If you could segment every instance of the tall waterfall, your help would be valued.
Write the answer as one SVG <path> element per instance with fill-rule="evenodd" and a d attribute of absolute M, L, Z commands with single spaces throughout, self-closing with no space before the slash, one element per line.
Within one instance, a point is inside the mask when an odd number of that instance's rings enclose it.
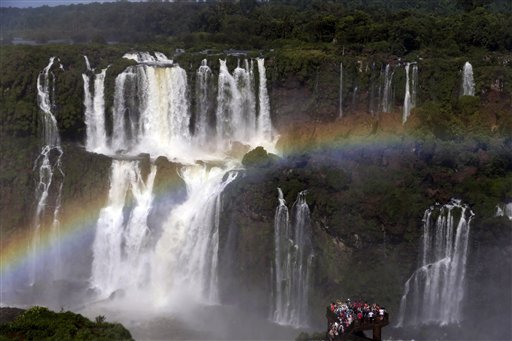
<path fill-rule="evenodd" d="M 390 112 L 392 111 L 393 99 L 392 82 L 394 74 L 394 70 L 395 69 L 391 70 L 391 65 L 387 64 L 384 71 L 384 83 L 382 99 L 382 112 Z"/>
<path fill-rule="evenodd" d="M 185 148 L 189 146 L 192 135 L 190 130 L 191 112 L 189 106 L 189 92 L 187 75 L 184 69 L 176 65 L 161 66 L 144 63 L 129 67 L 117 76 L 114 97 L 113 124 L 114 130 L 110 147 L 111 153 L 121 150 L 134 154 L 141 153 L 150 153 L 156 155 L 167 155 L 172 154 L 177 157 L 182 157 L 186 156 Z"/>
<path fill-rule="evenodd" d="M 469 208 L 458 200 L 452 199 L 450 203 L 443 206 L 437 205 L 426 210 L 423 219 L 423 238 L 420 247 L 420 266 L 405 283 L 403 295 L 401 301 L 398 322 L 398 326 L 429 324 L 445 325 L 459 322 L 462 318 L 462 306 L 465 289 L 465 277 L 469 234 L 471 221 L 474 214 Z"/>
<path fill-rule="evenodd" d="M 51 70 L 56 57 L 51 57 L 48 64 L 40 73 L 37 79 L 37 100 L 41 115 L 43 142 L 41 151 L 34 164 L 34 170 L 38 170 L 39 178 L 35 193 L 36 201 L 36 208 L 34 216 L 34 232 L 31 244 L 31 267 L 29 279 L 31 285 L 35 284 L 38 279 L 38 272 L 44 272 L 51 275 L 54 279 L 60 276 L 61 263 L 59 238 L 60 230 L 59 216 L 61 204 L 61 196 L 64 174 L 61 168 L 62 148 L 56 119 L 53 113 L 54 105 L 55 77 Z M 51 229 L 50 237 L 57 242 L 51 253 L 47 266 L 42 268 L 38 264 L 38 253 L 41 241 L 41 229 L 48 225 Z"/>
<path fill-rule="evenodd" d="M 340 62 L 340 72 L 339 91 L 339 112 L 338 117 L 341 118 L 343 117 L 343 64 L 344 63 Z"/>
<path fill-rule="evenodd" d="M 256 112 L 255 99 L 253 87 L 253 73 L 251 68 L 246 63 L 245 68 L 237 67 L 234 71 L 233 75 L 230 74 L 225 60 L 220 60 L 220 67 L 218 79 L 218 93 L 217 98 L 216 125 L 219 142 L 222 145 L 232 140 L 241 142 L 248 143 L 256 136 Z M 258 124 L 263 124 L 263 121 L 258 120 Z"/>
<path fill-rule="evenodd" d="M 404 125 L 410 115 L 410 111 L 416 106 L 416 100 L 418 77 L 418 68 L 416 64 L 407 63 L 405 67 L 406 79 L 406 84 L 404 101 L 403 110 L 403 116 L 402 121 Z M 412 64 L 412 74 L 410 77 L 410 67 Z"/>
<path fill-rule="evenodd" d="M 186 294 L 196 300 L 211 303 L 219 303 L 217 270 L 218 266 L 219 227 L 221 200 L 221 194 L 226 186 L 236 178 L 238 173 L 215 167 L 211 169 L 204 165 L 183 168 L 180 175 L 186 183 L 188 199 L 182 204 L 173 210 L 164 224 L 164 232 L 156 246 L 154 263 L 155 267 L 152 280 L 154 299 L 159 305 L 166 304 L 177 298 L 173 295 L 181 295 Z"/>
<path fill-rule="evenodd" d="M 136 296 L 145 293 L 150 304 L 169 306 L 185 297 L 196 301 L 214 303 L 219 301 L 217 270 L 218 266 L 219 228 L 222 192 L 237 176 L 241 161 L 227 156 L 232 141 L 240 141 L 254 146 L 273 143 L 259 133 L 257 119 L 271 114 L 256 115 L 256 87 L 260 98 L 260 113 L 270 107 L 261 104 L 261 96 L 268 96 L 261 87 L 266 81 L 261 71 L 257 89 L 252 61 L 245 61 L 230 73 L 225 62 L 221 60 L 218 79 L 217 108 L 212 94 L 213 74 L 204 59 L 195 74 L 195 87 L 190 87 L 186 71 L 161 54 L 143 52 L 124 55 L 138 63 L 129 67 L 116 77 L 112 115 L 113 132 L 104 154 L 113 156 L 108 202 L 100 212 L 93 248 L 94 260 L 90 283 L 100 297 L 106 297 L 120 288 L 126 291 L 138 290 Z M 164 156 L 180 165 L 179 175 L 186 185 L 187 197 L 159 218 L 160 224 L 155 232 L 148 222 L 154 198 L 153 182 L 159 171 L 153 161 L 159 156 Z M 135 159 L 141 152 L 150 154 L 151 170 L 145 175 L 141 163 Z M 196 105 L 190 106 L 190 88 L 195 89 Z"/>
<path fill-rule="evenodd" d="M 295 326 L 304 326 L 308 324 L 308 304 L 309 282 L 313 254 L 309 207 L 306 202 L 306 191 L 300 192 L 292 208 L 291 223 L 282 191 L 278 187 L 278 205 L 276 209 L 274 224 L 275 257 L 274 274 L 275 283 L 273 309 L 271 318 L 276 323 Z"/>
<path fill-rule="evenodd" d="M 150 231 L 147 225 L 147 219 L 152 203 L 152 190 L 157 166 L 152 166 L 150 172 L 145 180 L 141 172 L 139 161 L 129 161 L 113 160 L 111 170 L 111 180 L 107 206 L 102 209 L 97 223 L 98 227 L 93 247 L 93 253 L 94 257 L 92 267 L 91 286 L 103 294 L 108 295 L 118 289 L 134 288 L 147 282 L 149 267 L 147 252 L 144 247 Z M 127 205 L 127 194 L 132 194 L 135 202 L 132 208 Z M 124 218 L 126 208 L 130 210 L 128 218 Z"/>
<path fill-rule="evenodd" d="M 206 144 L 208 137 L 212 134 L 210 127 L 209 121 L 211 103 L 210 93 L 212 77 L 212 70 L 208 67 L 206 58 L 201 63 L 201 64 L 196 73 L 196 124 L 194 133 L 199 144 L 202 145 Z"/>
<path fill-rule="evenodd" d="M 475 94 L 475 87 L 473 75 L 473 70 L 472 65 L 468 62 L 466 62 L 463 68 L 463 73 L 461 90 L 461 95 L 464 96 L 474 96 Z"/>
<path fill-rule="evenodd" d="M 94 75 L 94 69 L 91 69 L 90 64 L 86 56 L 84 56 L 88 70 L 88 72 L 82 74 L 84 85 L 84 99 L 86 134 L 86 150 L 96 152 L 104 152 L 107 145 L 107 137 L 105 125 L 104 89 L 104 83 L 107 69 L 103 69 L 100 73 Z M 92 86 L 93 91 L 90 90 Z"/>
<path fill-rule="evenodd" d="M 266 81 L 266 70 L 264 64 L 264 59 L 258 58 L 257 60 L 259 76 L 259 112 L 258 119 L 257 123 L 259 136 L 263 139 L 268 141 L 272 141 L 272 127 L 270 113 L 270 107 Z"/>

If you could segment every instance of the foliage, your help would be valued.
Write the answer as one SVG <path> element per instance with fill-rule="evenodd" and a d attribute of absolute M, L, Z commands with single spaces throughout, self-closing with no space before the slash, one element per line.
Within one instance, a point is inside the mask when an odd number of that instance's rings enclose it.
<path fill-rule="evenodd" d="M 277 156 L 268 153 L 263 147 L 259 146 L 245 154 L 242 160 L 242 164 L 246 167 L 251 168 L 263 168 L 267 167 L 277 160 Z"/>
<path fill-rule="evenodd" d="M 166 42 L 178 41 L 185 45 L 201 39 L 200 33 L 206 33 L 209 41 L 240 48 L 276 46 L 277 41 L 284 39 L 318 43 L 332 43 L 338 46 L 356 50 L 361 44 L 368 45 L 400 55 L 426 47 L 435 48 L 465 49 L 469 46 L 481 47 L 491 50 L 511 50 L 512 41 L 510 1 L 495 1 L 487 7 L 484 1 L 469 0 L 459 1 L 460 5 L 458 10 L 452 2 L 419 0 L 411 1 L 388 0 L 384 1 L 285 1 L 257 2 L 253 1 L 198 3 L 183 2 L 171 3 L 164 2 L 136 3 L 127 2 L 49 7 L 29 9 L 4 8 L 0 15 L 3 34 L 8 38 L 21 37 L 42 42 L 49 42 L 56 39 L 70 39 L 76 43 L 91 42 L 95 43 L 116 42 L 138 43 L 150 41 Z"/>
<path fill-rule="evenodd" d="M 35 306 L 27 310 L 10 323 L 0 325 L 0 338 L 4 338 L 14 340 L 39 340 L 43 339 L 48 340 L 132 340 L 130 333 L 120 324 L 101 321 L 92 322 L 81 315 L 70 312 L 55 313 L 44 307 Z"/>

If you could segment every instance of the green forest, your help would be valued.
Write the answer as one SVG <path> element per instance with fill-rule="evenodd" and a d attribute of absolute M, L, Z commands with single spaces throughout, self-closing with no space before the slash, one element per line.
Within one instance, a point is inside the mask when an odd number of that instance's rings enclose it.
<path fill-rule="evenodd" d="M 3 8 L 0 14 L 3 44 L 10 44 L 15 37 L 45 43 L 54 40 L 64 39 L 74 43 L 94 42 L 99 43 L 113 42 L 136 43 L 144 42 L 179 43 L 188 48 L 211 48 L 212 44 L 228 45 L 232 48 L 272 48 L 290 45 L 331 43 L 341 48 L 360 50 L 367 49 L 399 55 L 404 55 L 413 51 L 428 48 L 444 49 L 453 53 L 474 47 L 494 50 L 512 50 L 511 1 L 494 1 L 470 0 L 448 1 L 444 0 L 428 1 L 424 0 L 408 1 L 397 0 L 375 1 L 281 1 L 259 2 L 252 0 L 243 0 L 238 2 L 222 1 L 207 3 L 183 2 L 171 3 L 163 2 L 135 3 L 127 2 L 49 7 L 29 9 Z"/>

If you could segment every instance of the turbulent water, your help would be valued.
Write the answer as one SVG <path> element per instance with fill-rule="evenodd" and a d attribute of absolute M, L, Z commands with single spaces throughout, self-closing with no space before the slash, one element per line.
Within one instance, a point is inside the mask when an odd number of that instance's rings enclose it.
<path fill-rule="evenodd" d="M 110 182 L 111 180 L 107 206 L 102 209 L 97 224 L 98 228 L 93 248 L 94 257 L 92 267 L 91 286 L 98 291 L 101 296 L 109 295 L 118 289 L 131 289 L 143 284 L 147 281 L 146 274 L 149 260 L 144 247 L 150 231 L 147 225 L 147 219 L 151 206 L 153 185 L 156 172 L 156 166 L 152 166 L 149 174 L 144 178 L 138 161 L 113 160 L 111 169 Z M 133 198 L 128 217 L 125 216 L 125 206 L 130 206 L 127 202 L 129 193 Z"/>
<path fill-rule="evenodd" d="M 138 65 L 130 66 L 116 77 L 112 115 L 113 133 L 98 144 L 97 134 L 86 134 L 88 150 L 113 156 L 108 203 L 101 211 L 93 244 L 93 260 L 90 284 L 100 299 L 116 293 L 145 297 L 147 304 L 158 308 L 174 306 L 183 300 L 212 304 L 219 303 L 218 272 L 219 226 L 222 192 L 238 175 L 241 161 L 228 155 L 234 141 L 255 147 L 259 145 L 272 146 L 272 127 L 263 58 L 257 59 L 259 80 L 255 80 L 254 61 L 245 60 L 230 73 L 226 61 L 221 60 L 216 90 L 212 71 L 204 59 L 195 74 L 195 87 L 191 85 L 185 70 L 161 53 L 150 54 L 144 52 L 128 54 L 124 57 L 137 61 Z M 159 171 L 154 161 L 160 155 L 177 163 L 180 177 L 186 185 L 186 199 L 158 216 L 159 225 L 150 224 L 150 216 L 154 214 L 155 190 L 153 185 Z M 90 110 L 86 103 L 85 110 L 91 132 L 106 131 L 104 110 Z M 138 158 L 140 153 L 150 154 L 151 169 L 144 168 Z M 195 91 L 195 105 L 191 104 L 191 91 Z M 88 89 L 88 77 L 84 76 L 84 88 Z M 104 117 L 99 120 L 95 113 L 101 113 Z"/>
<path fill-rule="evenodd" d="M 273 301 L 273 307 L 270 318 L 277 323 L 299 327 L 308 325 L 308 296 L 311 266 L 313 255 L 311 236 L 310 215 L 309 208 L 306 201 L 306 191 L 300 192 L 292 208 L 291 220 L 281 189 L 278 187 L 278 204 L 275 215 L 274 224 L 275 261 L 273 271 L 274 282 Z"/>
<path fill-rule="evenodd" d="M 466 62 L 463 68 L 462 72 L 462 76 L 461 95 L 464 96 L 474 96 L 475 94 L 475 87 L 473 75 L 473 70 L 472 65 L 468 62 Z"/>
<path fill-rule="evenodd" d="M 37 79 L 37 100 L 41 116 L 42 135 L 43 139 L 41 151 L 34 164 L 34 169 L 38 174 L 38 181 L 35 194 L 36 205 L 34 217 L 34 228 L 31 246 L 31 268 L 29 276 L 29 283 L 33 285 L 42 280 L 49 281 L 60 277 L 61 261 L 59 238 L 60 228 L 59 216 L 61 204 L 61 196 L 64 174 L 61 167 L 62 149 L 56 119 L 53 113 L 54 108 L 55 76 L 51 70 L 57 57 L 51 57 L 47 66 L 40 73 Z M 58 241 L 43 269 L 37 265 L 39 253 L 41 247 L 41 233 L 43 228 L 50 228 L 50 238 Z"/>
<path fill-rule="evenodd" d="M 465 291 L 465 279 L 467 255 L 470 226 L 473 215 L 472 211 L 458 200 L 454 200 L 443 206 L 436 206 L 426 210 L 423 220 L 423 236 L 420 248 L 420 266 L 405 283 L 398 319 L 398 326 L 415 326 L 426 324 L 446 325 L 460 322 L 463 317 L 462 305 Z"/>

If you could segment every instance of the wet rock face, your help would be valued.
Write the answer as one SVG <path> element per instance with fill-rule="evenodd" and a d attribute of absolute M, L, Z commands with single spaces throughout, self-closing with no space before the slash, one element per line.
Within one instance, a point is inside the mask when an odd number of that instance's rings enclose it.
<path fill-rule="evenodd" d="M 221 287 L 229 302 L 247 304 L 264 313 L 268 313 L 270 298 L 270 268 L 274 258 L 274 217 L 277 204 L 277 187 L 281 188 L 287 202 L 292 203 L 298 192 L 307 189 L 307 199 L 311 212 L 315 254 L 310 296 L 312 322 L 322 324 L 324 304 L 339 296 L 359 297 L 380 302 L 392 313 L 397 313 L 404 283 L 417 264 L 418 243 L 421 236 L 421 222 L 425 209 L 437 201 L 443 202 L 456 195 L 470 202 L 477 216 L 492 215 L 494 206 L 487 205 L 507 193 L 505 189 L 487 192 L 482 198 L 483 183 L 498 185 L 512 181 L 512 168 L 508 166 L 506 174 L 489 172 L 489 166 L 500 164 L 503 156 L 501 142 L 485 151 L 485 157 L 479 157 L 482 164 L 474 167 L 473 145 L 456 145 L 439 143 L 418 145 L 413 141 L 405 140 L 394 143 L 372 143 L 306 152 L 291 155 L 265 168 L 250 166 L 223 192 L 220 231 L 220 266 L 224 271 L 221 276 Z"/>

